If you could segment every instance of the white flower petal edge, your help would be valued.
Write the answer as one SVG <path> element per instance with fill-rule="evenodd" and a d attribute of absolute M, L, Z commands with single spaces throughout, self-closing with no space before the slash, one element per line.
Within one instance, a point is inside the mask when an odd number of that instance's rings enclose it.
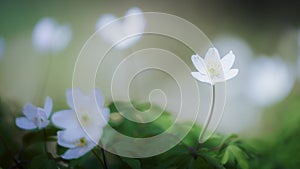
<path fill-rule="evenodd" d="M 199 81 L 205 82 L 206 83 L 210 83 L 210 81 L 209 77 L 202 74 L 198 72 L 193 72 L 191 73 L 193 77 Z"/>
<path fill-rule="evenodd" d="M 231 69 L 234 63 L 235 57 L 235 56 L 231 50 L 228 54 L 226 54 L 221 60 L 218 50 L 215 48 L 210 48 L 207 52 L 204 59 L 203 59 L 198 55 L 192 55 L 191 59 L 195 67 L 198 71 L 199 72 L 191 72 L 192 76 L 199 81 L 214 85 L 219 82 L 223 82 L 230 79 L 234 77 L 238 74 L 238 69 Z"/>
<path fill-rule="evenodd" d="M 224 56 L 221 60 L 221 63 L 223 67 L 224 72 L 228 72 L 231 68 L 233 65 L 235 60 L 235 56 L 231 50 L 229 53 Z"/>
<path fill-rule="evenodd" d="M 75 128 L 79 126 L 78 120 L 76 116 L 76 113 L 72 110 L 64 110 L 56 112 L 52 115 L 51 120 L 52 122 L 56 127 L 64 129 L 73 128 Z"/>
<path fill-rule="evenodd" d="M 204 60 L 198 55 L 192 55 L 192 56 L 191 58 L 194 65 L 197 70 L 202 74 L 206 74 L 206 68 Z"/>
<path fill-rule="evenodd" d="M 47 119 L 50 115 L 53 107 L 53 103 L 52 100 L 49 96 L 47 97 L 46 98 L 44 105 L 44 110 L 47 116 Z"/>
<path fill-rule="evenodd" d="M 31 130 L 37 128 L 37 126 L 31 121 L 27 118 L 25 117 L 18 117 L 20 118 L 16 118 L 16 124 L 19 128 L 27 130 Z"/>
<path fill-rule="evenodd" d="M 209 48 L 209 49 L 206 54 L 204 60 L 206 62 L 206 66 L 209 65 L 214 64 L 218 64 L 220 61 L 220 56 L 218 50 L 215 48 Z"/>
<path fill-rule="evenodd" d="M 30 103 L 27 103 L 23 108 L 23 113 L 25 116 L 27 118 L 31 120 L 35 117 L 35 112 L 37 112 L 37 107 L 36 107 Z"/>
<path fill-rule="evenodd" d="M 82 148 L 81 147 L 77 147 L 72 149 L 67 150 L 62 156 L 62 158 L 69 160 L 74 159 L 76 159 L 84 155 L 95 147 L 96 146 L 91 144 L 87 146 Z"/>
<path fill-rule="evenodd" d="M 16 122 L 15 120 L 17 126 L 22 129 L 29 130 L 36 129 L 36 128 L 40 129 L 44 128 L 49 125 L 50 121 L 48 119 L 51 113 L 53 104 L 52 101 L 53 100 L 49 97 L 47 97 L 45 103 L 44 108 L 37 107 L 29 103 L 26 104 L 23 109 L 23 113 L 25 116 L 26 117 L 22 117 L 16 118 Z"/>

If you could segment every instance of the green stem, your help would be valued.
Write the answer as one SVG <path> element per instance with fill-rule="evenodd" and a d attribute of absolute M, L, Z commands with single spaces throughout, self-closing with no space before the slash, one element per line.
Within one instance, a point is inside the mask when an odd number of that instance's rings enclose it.
<path fill-rule="evenodd" d="M 105 169 L 109 169 L 107 160 L 106 156 L 106 152 L 104 148 L 100 147 L 102 154 L 104 163 Z"/>
<path fill-rule="evenodd" d="M 53 59 L 53 55 L 46 55 L 47 59 L 48 59 L 46 64 L 44 68 L 45 68 L 44 70 L 46 71 L 42 72 L 41 72 L 44 78 L 40 79 L 40 83 L 38 87 L 40 89 L 36 90 L 38 91 L 36 98 L 37 97 L 39 103 L 42 99 L 43 101 L 44 96 L 46 93 L 47 89 L 49 85 L 48 84 L 50 81 L 51 70 Z M 39 77 L 41 77 L 40 75 Z"/>
<path fill-rule="evenodd" d="M 44 128 L 43 130 L 44 144 L 44 150 L 46 155 L 48 156 L 47 143 L 47 136 L 46 131 Z"/>
<path fill-rule="evenodd" d="M 92 151 L 92 152 L 97 159 L 101 166 L 101 167 L 105 167 L 105 165 L 103 163 L 102 159 L 100 158 L 94 148 Z"/>
<path fill-rule="evenodd" d="M 208 128 L 209 123 L 210 124 L 212 117 L 214 109 L 215 103 L 215 85 L 212 85 L 212 102 L 208 116 L 205 122 L 202 130 L 199 137 L 199 141 L 196 148 L 197 151 L 200 147 L 201 142 L 202 144 L 203 138 Z"/>

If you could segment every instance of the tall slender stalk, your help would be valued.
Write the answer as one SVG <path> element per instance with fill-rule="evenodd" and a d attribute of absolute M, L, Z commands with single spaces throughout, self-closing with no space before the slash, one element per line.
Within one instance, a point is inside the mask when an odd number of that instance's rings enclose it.
<path fill-rule="evenodd" d="M 104 166 L 102 159 L 100 158 L 94 148 L 92 151 L 92 152 L 97 159 L 101 166 L 101 167 L 105 168 L 105 164 Z"/>
<path fill-rule="evenodd" d="M 47 143 L 47 136 L 46 131 L 44 128 L 43 130 L 44 144 L 44 151 L 47 156 L 48 156 Z"/>
<path fill-rule="evenodd" d="M 48 89 L 48 84 L 50 80 L 51 69 L 53 60 L 53 55 L 51 54 L 46 56 L 47 58 L 47 62 L 44 68 L 45 71 L 41 73 L 43 73 L 43 77 L 44 78 L 40 79 L 38 86 L 38 91 L 37 89 L 38 92 L 36 96 L 36 97 L 38 100 L 39 103 L 42 99 L 43 101 L 44 96 L 46 93 L 47 87 Z M 41 77 L 40 74 L 39 77 Z"/>
<path fill-rule="evenodd" d="M 209 123 L 210 124 L 212 117 L 215 105 L 215 85 L 212 85 L 212 98 L 210 110 L 207 118 L 205 122 L 202 130 L 199 137 L 199 141 L 197 145 L 196 149 L 197 151 L 200 147 L 201 142 L 202 144 L 203 138 L 208 128 Z"/>
<path fill-rule="evenodd" d="M 104 164 L 105 169 L 109 169 L 109 168 L 106 156 L 106 152 L 104 148 L 100 147 L 99 147 L 102 153 Z"/>

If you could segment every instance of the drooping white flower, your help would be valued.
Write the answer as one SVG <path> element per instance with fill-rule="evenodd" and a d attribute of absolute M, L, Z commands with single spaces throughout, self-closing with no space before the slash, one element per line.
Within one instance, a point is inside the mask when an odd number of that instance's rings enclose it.
<path fill-rule="evenodd" d="M 69 110 L 64 110 L 54 113 L 51 119 L 54 125 L 65 130 L 57 132 L 58 140 L 58 144 L 64 147 L 70 148 L 61 156 L 65 159 L 74 159 L 79 157 L 85 154 L 98 144 L 102 134 L 103 128 L 107 123 L 109 119 L 109 109 L 104 107 L 104 98 L 101 92 L 96 89 L 91 91 L 89 95 L 85 95 L 79 88 L 75 88 L 67 90 L 67 102 L 71 109 Z"/>
<path fill-rule="evenodd" d="M 230 79 L 234 77 L 238 74 L 238 69 L 231 69 L 234 63 L 235 57 L 235 56 L 231 50 L 228 54 L 226 54 L 221 60 L 218 50 L 215 48 L 210 48 L 207 52 L 204 59 L 202 58 L 198 55 L 193 55 L 191 58 L 194 65 L 198 72 L 193 72 L 191 73 L 193 77 L 202 82 L 208 83 L 212 85 L 219 82 L 223 82 Z"/>
<path fill-rule="evenodd" d="M 61 25 L 57 23 L 55 19 L 51 18 L 42 18 L 36 25 L 33 31 L 32 35 L 32 39 L 33 45 L 36 50 L 40 52 L 57 52 L 63 49 L 67 46 L 71 39 L 72 34 L 71 27 L 68 25 Z"/>
<path fill-rule="evenodd" d="M 128 39 L 126 39 L 127 37 L 135 34 L 140 32 L 144 30 L 146 23 L 144 16 L 143 17 L 142 12 L 138 7 L 134 7 L 129 9 L 125 15 L 123 22 L 122 22 L 115 16 L 111 14 L 107 14 L 100 17 L 96 24 L 96 30 L 112 22 L 114 22 L 112 26 L 109 27 L 109 29 L 101 30 L 99 33 L 100 36 L 110 43 L 114 44 L 115 43 L 123 39 L 123 41 L 119 43 L 116 47 L 120 49 L 124 49 L 127 48 L 137 42 L 141 37 L 142 36 L 137 36 L 131 37 Z M 127 17 L 130 16 L 132 17 Z"/>
<path fill-rule="evenodd" d="M 22 117 L 16 118 L 16 125 L 20 128 L 27 130 L 30 130 L 38 128 L 39 129 L 45 128 L 49 123 L 49 121 L 48 119 L 51 113 L 53 105 L 52 100 L 50 97 L 47 97 L 45 103 L 44 108 L 37 107 L 29 103 L 25 105 L 23 109 L 23 113 L 25 116 L 26 117 Z"/>

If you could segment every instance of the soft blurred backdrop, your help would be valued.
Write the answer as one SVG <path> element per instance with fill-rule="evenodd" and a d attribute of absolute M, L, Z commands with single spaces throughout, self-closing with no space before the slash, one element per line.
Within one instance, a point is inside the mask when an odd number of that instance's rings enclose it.
<path fill-rule="evenodd" d="M 219 50 L 223 57 L 229 50 L 233 50 L 236 56 L 236 62 L 234 66 L 240 70 L 239 76 L 227 83 L 227 99 L 224 116 L 218 131 L 225 134 L 236 133 L 245 138 L 253 139 L 255 143 L 264 156 L 266 168 L 300 168 L 300 148 L 299 144 L 300 136 L 300 90 L 299 86 L 300 72 L 300 2 L 274 1 L 268 0 L 243 2 L 235 0 L 225 1 L 198 1 L 194 0 L 182 1 L 86 1 L 68 0 L 66 1 L 1 1 L 0 13 L 0 96 L 2 104 L 7 106 L 11 114 L 1 111 L 1 121 L 5 124 L 14 125 L 14 117 L 21 115 L 21 108 L 27 101 L 41 106 L 46 95 L 53 97 L 55 109 L 66 107 L 65 100 L 65 91 L 72 86 L 72 75 L 76 59 L 85 42 L 96 30 L 100 26 L 111 19 L 121 17 L 131 12 L 161 12 L 176 15 L 189 21 L 201 29 Z M 183 60 L 192 67 L 190 59 L 191 53 L 182 47 L 182 52 L 174 42 L 174 48 Z M 139 39 L 135 39 L 129 45 L 139 45 Z M 138 21 L 137 26 L 142 29 L 144 21 Z M 1 137 L 5 137 L 3 128 L 1 128 Z M 105 94 L 109 95 L 109 90 L 103 88 Z M 172 45 L 163 47 L 172 49 Z M 107 103 L 111 101 L 107 95 Z M 115 33 L 110 36 L 117 36 Z"/>

